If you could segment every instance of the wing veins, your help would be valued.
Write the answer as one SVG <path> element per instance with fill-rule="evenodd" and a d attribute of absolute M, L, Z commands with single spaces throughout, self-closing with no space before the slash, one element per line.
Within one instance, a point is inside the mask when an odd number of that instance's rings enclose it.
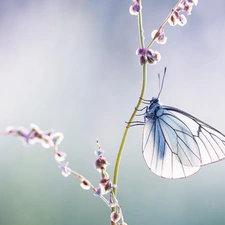
<path fill-rule="evenodd" d="M 151 133 L 153 129 L 153 126 L 155 126 L 155 121 L 154 121 L 151 127 L 151 129 L 148 135 L 147 140 L 144 147 L 142 148 L 145 149 L 150 137 Z"/>
<path fill-rule="evenodd" d="M 201 128 L 205 130 L 210 136 L 219 148 L 225 157 L 225 154 L 223 150 L 217 142 L 214 137 L 216 137 L 223 143 L 222 139 L 220 138 L 216 135 L 210 132 L 203 127 L 201 125 Z M 210 144 L 211 144 L 209 140 L 207 139 L 209 138 L 206 138 Z M 213 149 L 214 149 L 212 145 L 211 145 Z"/>
<path fill-rule="evenodd" d="M 201 141 L 205 148 L 211 161 L 213 161 L 213 160 L 210 153 L 209 152 L 208 148 L 204 141 L 201 139 L 199 135 L 197 136 L 195 136 L 195 138 L 199 138 L 200 142 Z M 199 134 L 201 132 L 203 136 L 205 136 L 199 129 L 198 132 Z M 202 128 L 200 124 L 199 127 L 200 128 Z M 200 151 L 200 155 L 201 157 L 201 153 Z M 206 136 L 205 138 L 207 139 Z"/>
<path fill-rule="evenodd" d="M 161 118 L 160 119 L 166 124 L 175 132 L 177 138 L 178 136 L 179 138 L 186 146 L 192 153 L 194 155 L 200 160 L 199 158 L 186 143 L 181 139 L 177 133 L 177 132 L 181 132 L 186 135 L 193 139 L 197 145 L 198 146 L 198 145 L 196 141 L 194 136 L 191 131 L 189 132 L 193 135 L 191 135 L 183 131 L 178 131 L 180 130 L 175 129 L 164 120 Z M 185 123 L 175 116 L 173 114 L 172 116 L 180 121 L 190 130 Z M 198 149 L 198 150 L 200 154 L 199 148 L 199 146 Z M 166 115 L 170 115 L 172 114 L 168 114 Z"/>
<path fill-rule="evenodd" d="M 172 169 L 172 177 L 173 175 L 173 159 L 174 161 L 173 157 L 176 155 L 179 160 L 180 164 L 181 164 L 184 176 L 186 177 L 185 171 L 183 167 L 183 164 L 180 158 L 177 153 L 173 152 L 172 149 L 166 139 L 162 128 L 160 123 L 159 121 L 160 128 L 162 132 L 162 134 L 164 138 L 166 144 L 170 150 L 172 154 L 171 160 L 172 162 L 171 161 Z M 163 170 L 163 165 L 162 168 L 161 175 Z M 164 119 L 163 121 L 165 122 Z M 178 145 L 178 142 L 177 143 Z M 164 161 L 164 158 L 163 159 Z"/>
<path fill-rule="evenodd" d="M 188 113 L 182 110 L 178 109 L 174 107 L 168 106 L 163 106 L 163 108 L 169 111 L 174 111 L 181 114 L 186 115 L 184 116 L 188 117 L 200 126 L 202 127 L 206 127 L 211 129 L 220 134 L 225 138 L 225 135 L 218 130 L 206 123 L 202 121 Z"/>
<path fill-rule="evenodd" d="M 206 139 L 211 147 L 214 151 L 219 161 L 220 158 L 216 151 L 214 149 L 212 144 L 208 138 L 203 132 L 199 131 L 199 132 L 203 133 L 202 134 Z M 206 145 L 204 144 L 205 147 L 212 162 L 213 161 L 214 161 L 212 158 Z M 199 124 L 200 128 L 203 128 L 210 136 L 214 141 L 214 142 L 216 141 L 212 138 L 211 133 L 204 129 L 204 127 L 203 127 L 200 125 Z M 198 137 L 203 143 L 203 140 L 201 140 L 200 136 L 195 136 Z M 217 142 L 216 143 L 217 145 Z"/>

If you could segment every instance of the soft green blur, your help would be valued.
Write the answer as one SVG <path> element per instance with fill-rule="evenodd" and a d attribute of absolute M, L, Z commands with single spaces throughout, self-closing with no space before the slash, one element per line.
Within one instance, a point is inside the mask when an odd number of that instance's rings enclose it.
<path fill-rule="evenodd" d="M 22 125 L 28 128 L 31 122 L 36 123 L 42 130 L 51 128 L 64 133 L 65 138 L 59 148 L 67 153 L 71 168 L 85 176 L 96 186 L 100 176 L 93 166 L 95 158 L 94 152 L 96 148 L 95 139 L 98 138 L 108 160 L 111 164 L 107 169 L 112 178 L 116 156 L 125 126 L 124 120 L 128 120 L 138 99 L 141 86 L 141 71 L 135 51 L 139 46 L 137 18 L 129 14 L 128 10 L 133 1 L 55 0 L 0 0 L 0 80 L 1 112 L 0 129 L 4 130 L 7 125 Z M 192 15 L 187 17 L 188 23 L 183 27 L 173 27 L 166 25 L 165 31 L 168 38 L 166 45 L 153 44 L 153 49 L 161 52 L 162 60 L 156 65 L 148 68 L 148 82 L 146 99 L 157 96 L 159 90 L 157 74 L 167 68 L 167 73 L 161 98 L 161 102 L 187 111 L 225 133 L 224 105 L 225 88 L 225 42 L 224 15 L 225 1 L 199 1 L 198 6 L 193 9 Z M 38 145 L 27 148 L 17 138 L 0 136 L 1 157 L 0 162 L 1 173 L 0 194 L 0 225 L 102 225 L 109 224 L 109 210 L 101 200 L 94 196 L 92 192 L 81 189 L 78 180 L 73 176 L 64 179 L 53 157 L 52 150 L 45 149 Z M 134 127 L 129 132 L 121 163 L 118 187 L 118 198 L 123 210 L 125 221 L 130 225 L 148 224 L 153 225 L 215 225 L 225 224 L 225 161 L 204 167 L 195 175 L 187 179 L 175 180 L 168 180 L 155 176 L 146 166 L 141 153 L 142 127 Z M 149 42 L 152 30 L 156 29 L 165 18 L 177 1 L 143 0 L 143 18 L 146 46 Z"/>

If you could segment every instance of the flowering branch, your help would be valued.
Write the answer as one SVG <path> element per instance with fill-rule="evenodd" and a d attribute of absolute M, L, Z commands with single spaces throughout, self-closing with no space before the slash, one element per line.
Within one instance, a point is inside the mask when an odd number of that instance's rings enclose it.
<path fill-rule="evenodd" d="M 2 134 L 7 135 L 15 136 L 21 139 L 23 143 L 27 146 L 32 145 L 36 143 L 41 143 L 44 148 L 48 148 L 53 147 L 54 149 L 54 156 L 57 163 L 62 170 L 62 174 L 65 178 L 72 174 L 76 176 L 79 180 L 81 182 L 80 185 L 84 190 L 92 189 L 95 196 L 100 197 L 103 201 L 110 209 L 112 208 L 116 209 L 111 214 L 111 221 L 116 223 L 120 220 L 122 220 L 122 224 L 125 224 L 123 219 L 122 210 L 114 193 L 113 192 L 113 188 L 116 188 L 116 185 L 113 185 L 106 170 L 106 168 L 109 164 L 103 156 L 104 152 L 101 148 L 98 140 L 96 141 L 98 149 L 94 152 L 97 158 L 94 164 L 95 168 L 100 174 L 99 187 L 94 187 L 90 181 L 83 176 L 69 167 L 68 168 L 69 162 L 63 163 L 67 157 L 66 153 L 58 150 L 58 147 L 64 137 L 62 133 L 58 132 L 55 133 L 53 130 L 44 131 L 40 130 L 38 126 L 32 123 L 30 126 L 30 130 L 25 129 L 24 127 L 18 127 L 8 126 Z M 110 193 L 109 200 L 108 200 L 103 196 Z"/>
<path fill-rule="evenodd" d="M 152 40 L 147 47 L 147 49 L 149 49 L 155 41 L 160 44 L 165 44 L 167 40 L 167 37 L 166 37 L 164 32 L 163 29 L 167 22 L 172 26 L 178 25 L 183 26 L 187 23 L 187 21 L 186 17 L 182 14 L 180 16 L 180 12 L 184 11 L 189 15 L 191 15 L 191 13 L 193 6 L 198 4 L 198 0 L 179 0 L 178 2 L 173 8 L 169 14 L 158 29 L 153 31 L 151 37 L 152 35 Z"/>

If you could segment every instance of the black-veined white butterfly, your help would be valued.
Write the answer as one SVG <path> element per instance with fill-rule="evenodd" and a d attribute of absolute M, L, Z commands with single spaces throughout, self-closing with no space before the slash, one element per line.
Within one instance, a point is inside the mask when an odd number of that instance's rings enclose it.
<path fill-rule="evenodd" d="M 160 92 L 157 98 L 153 98 L 149 101 L 143 100 L 150 105 L 146 107 L 146 111 L 144 115 L 145 122 L 144 123 L 142 151 L 145 160 L 151 171 L 157 175 L 165 178 L 174 179 L 187 177 L 195 173 L 204 165 L 212 163 L 221 160 L 225 158 L 225 135 L 211 126 L 189 114 L 179 109 L 172 107 L 160 104 L 158 99 L 162 89 L 163 83 L 162 83 Z M 163 81 L 165 76 L 165 72 L 164 74 Z"/>

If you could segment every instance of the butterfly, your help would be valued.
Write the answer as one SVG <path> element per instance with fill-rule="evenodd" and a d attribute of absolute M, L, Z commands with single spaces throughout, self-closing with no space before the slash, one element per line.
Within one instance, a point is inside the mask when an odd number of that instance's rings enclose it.
<path fill-rule="evenodd" d="M 159 101 L 159 96 L 162 90 L 163 83 L 162 81 L 161 89 L 157 97 L 154 97 L 150 100 L 142 100 L 148 105 L 144 114 L 144 126 L 143 133 L 142 152 L 147 165 L 153 173 L 162 177 L 171 179 L 184 178 L 194 174 L 201 168 L 201 166 L 216 162 L 225 158 L 225 135 L 216 129 L 186 112 L 174 107 L 162 105 Z M 165 71 L 164 73 L 163 82 L 165 75 Z"/>

